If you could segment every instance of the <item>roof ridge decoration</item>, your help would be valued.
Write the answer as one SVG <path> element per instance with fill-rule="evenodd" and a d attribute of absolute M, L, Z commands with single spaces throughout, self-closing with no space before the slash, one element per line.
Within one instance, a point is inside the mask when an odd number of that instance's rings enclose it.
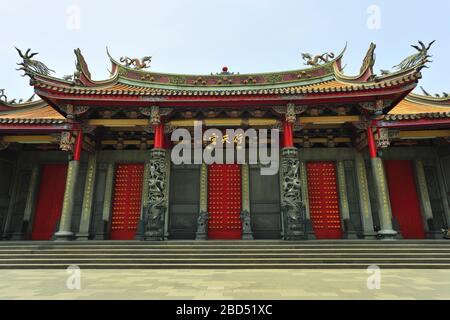
<path fill-rule="evenodd" d="M 145 56 L 141 59 L 137 58 L 130 58 L 126 56 L 120 58 L 120 62 L 124 63 L 126 67 L 135 69 L 136 70 L 149 69 L 152 58 L 151 56 Z"/>
<path fill-rule="evenodd" d="M 110 54 L 107 47 L 107 52 L 112 64 L 111 77 L 116 77 L 128 84 L 132 82 L 181 87 L 206 87 L 255 86 L 294 83 L 309 81 L 325 78 L 335 78 L 334 71 L 334 64 L 340 69 L 340 61 L 345 50 L 337 56 L 333 53 L 328 52 L 314 57 L 305 53 L 301 56 L 308 57 L 305 62 L 310 68 L 287 71 L 262 73 L 236 74 L 232 73 L 206 74 L 178 74 L 149 71 L 145 70 L 151 60 L 151 57 L 145 57 L 142 60 L 125 57 L 120 58 L 121 63 L 114 59 Z M 147 62 L 147 66 L 143 66 L 145 58 Z"/>
<path fill-rule="evenodd" d="M 86 61 L 84 57 L 81 52 L 80 48 L 78 48 L 74 50 L 77 59 L 76 64 L 76 70 L 73 77 L 76 83 L 80 83 L 83 84 L 86 80 L 90 82 L 92 82 L 92 78 Z"/>
<path fill-rule="evenodd" d="M 342 72 L 343 68 L 341 69 L 335 67 L 336 78 L 341 81 L 346 82 L 364 82 L 371 81 L 375 80 L 375 75 L 373 71 L 373 68 L 375 64 L 375 60 L 376 56 L 375 57 L 376 44 L 372 42 L 370 45 L 368 50 L 363 61 L 363 63 L 360 69 L 360 73 L 355 76 L 350 76 L 346 75 Z"/>
<path fill-rule="evenodd" d="M 30 48 L 24 53 L 16 47 L 15 48 L 19 54 L 23 61 L 16 65 L 22 66 L 17 71 L 24 71 L 24 76 L 30 76 L 31 78 L 36 74 L 40 74 L 46 76 L 50 76 L 50 73 L 55 73 L 55 71 L 48 68 L 45 64 L 41 62 L 36 60 L 31 59 L 40 53 L 35 52 L 30 54 L 31 49 Z"/>
<path fill-rule="evenodd" d="M 417 67 L 419 72 L 422 68 L 427 68 L 426 63 L 433 62 L 429 60 L 432 56 L 428 54 L 429 50 L 436 40 L 434 40 L 426 46 L 422 41 L 418 41 L 420 47 L 415 45 L 411 45 L 411 47 L 415 48 L 418 52 L 410 56 L 405 59 L 400 63 L 393 67 L 399 70 L 406 70 Z"/>

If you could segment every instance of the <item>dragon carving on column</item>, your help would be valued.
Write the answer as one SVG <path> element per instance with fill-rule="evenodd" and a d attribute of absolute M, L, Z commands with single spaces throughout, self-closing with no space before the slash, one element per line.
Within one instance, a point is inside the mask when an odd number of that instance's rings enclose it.
<path fill-rule="evenodd" d="M 165 193 L 166 181 L 166 163 L 165 152 L 160 150 L 153 150 L 150 162 L 149 194 L 149 204 L 145 211 L 145 238 L 149 240 L 164 240 L 164 220 L 166 209 L 167 209 Z"/>
<path fill-rule="evenodd" d="M 302 198 L 299 172 L 300 162 L 297 157 L 297 153 L 295 149 L 283 149 L 283 155 L 281 171 L 282 177 L 282 198 L 281 202 L 284 224 L 284 236 L 285 240 L 299 240 L 305 236 L 305 209 Z"/>

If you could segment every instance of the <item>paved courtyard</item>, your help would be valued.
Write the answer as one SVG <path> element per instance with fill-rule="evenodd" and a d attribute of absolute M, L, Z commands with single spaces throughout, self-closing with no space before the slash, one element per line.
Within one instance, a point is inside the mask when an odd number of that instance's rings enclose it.
<path fill-rule="evenodd" d="M 225 300 L 240 299 L 389 299 L 450 299 L 450 270 L 381 270 L 381 289 L 369 290 L 367 286 L 368 275 L 366 270 L 81 270 L 80 282 L 76 282 L 75 274 L 70 274 L 65 270 L 0 270 L 0 299 L 204 299 L 221 299 Z M 67 282 L 71 288 L 80 283 L 81 289 L 68 289 Z"/>

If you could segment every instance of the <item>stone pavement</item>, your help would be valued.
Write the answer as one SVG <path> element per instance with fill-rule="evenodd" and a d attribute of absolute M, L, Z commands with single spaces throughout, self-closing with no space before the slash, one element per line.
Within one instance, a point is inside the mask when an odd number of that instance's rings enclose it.
<path fill-rule="evenodd" d="M 0 270 L 0 299 L 173 299 L 177 300 L 194 299 L 218 299 L 222 300 L 243 299 L 370 299 L 450 299 L 450 270 L 381 270 L 381 288 L 373 290 L 367 289 L 368 270 L 81 270 L 81 290 L 68 290 L 67 285 L 69 275 L 66 270 Z M 69 281 L 72 285 L 77 282 Z"/>

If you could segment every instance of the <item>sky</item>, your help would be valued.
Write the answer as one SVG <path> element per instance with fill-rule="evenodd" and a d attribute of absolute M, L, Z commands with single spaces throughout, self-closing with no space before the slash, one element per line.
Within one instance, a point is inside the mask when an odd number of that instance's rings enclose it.
<path fill-rule="evenodd" d="M 29 48 L 40 53 L 35 59 L 42 61 L 60 77 L 71 74 L 75 71 L 75 48 L 81 48 L 94 79 L 99 80 L 108 78 L 110 65 L 106 52 L 106 46 L 117 61 L 122 56 L 136 57 L 153 56 L 151 70 L 158 72 L 204 74 L 220 72 L 223 66 L 228 66 L 231 72 L 249 73 L 281 71 L 305 68 L 300 53 L 320 54 L 331 51 L 338 54 L 348 42 L 348 49 L 344 57 L 345 73 L 349 75 L 357 75 L 370 42 L 377 43 L 375 71 L 391 68 L 416 51 L 410 46 L 420 40 L 426 43 L 437 40 L 431 51 L 433 58 L 429 69 L 424 69 L 420 84 L 431 93 L 450 92 L 450 35 L 450 0 L 343 0 L 339 1 L 325 0 L 316 1 L 310 0 L 139 0 L 127 1 L 105 0 L 21 0 L 9 1 L 3 0 L 0 24 L 0 89 L 4 88 L 9 99 L 29 98 L 33 92 L 28 79 L 22 77 L 15 64 L 20 61 L 14 45 L 23 50 Z"/>

